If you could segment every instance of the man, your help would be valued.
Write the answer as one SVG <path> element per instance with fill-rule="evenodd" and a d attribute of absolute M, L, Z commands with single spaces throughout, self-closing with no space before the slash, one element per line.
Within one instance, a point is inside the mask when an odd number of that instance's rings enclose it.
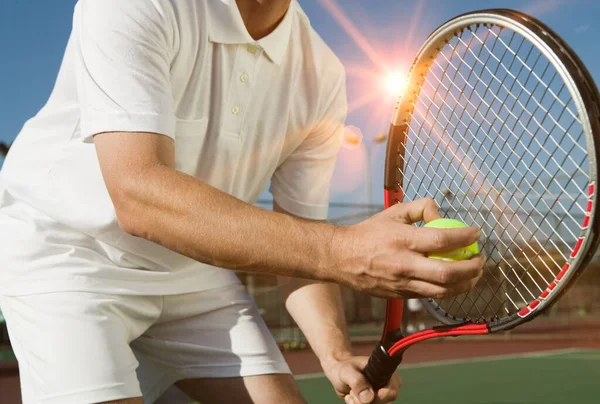
<path fill-rule="evenodd" d="M 286 306 L 302 329 L 338 394 L 348 403 L 387 402 L 395 399 L 400 382 L 396 375 L 386 387 L 374 393 L 360 372 L 367 359 L 351 356 L 338 289 L 330 281 L 380 296 L 448 296 L 469 290 L 481 274 L 481 257 L 455 264 L 428 259 L 422 253 L 467 245 L 479 238 L 477 229 L 441 230 L 412 228 L 411 222 L 439 217 L 433 201 L 423 200 L 397 206 L 357 226 L 337 227 L 320 221 L 326 218 L 329 186 L 346 111 L 344 74 L 341 64 L 314 31 L 295 0 L 80 0 L 75 9 L 72 32 L 54 90 L 45 107 L 23 127 L 5 162 L 0 185 L 0 300 L 20 367 L 24 403 L 136 403 L 157 401 L 173 385 L 201 403 L 303 403 L 285 362 L 251 301 L 231 269 L 297 278 L 287 289 Z M 275 213 L 252 206 L 270 179 Z"/>

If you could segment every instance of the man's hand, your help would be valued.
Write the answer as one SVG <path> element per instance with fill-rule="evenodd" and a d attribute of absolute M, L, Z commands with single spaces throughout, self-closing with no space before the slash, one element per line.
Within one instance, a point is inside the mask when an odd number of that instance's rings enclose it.
<path fill-rule="evenodd" d="M 411 224 L 422 220 L 427 222 L 440 217 L 435 202 L 431 199 L 421 199 L 410 203 L 398 204 L 365 221 L 353 226 L 338 229 L 332 243 L 338 257 L 339 273 L 337 281 L 372 295 L 390 298 L 431 297 L 439 299 L 470 291 L 482 274 L 483 257 L 478 255 L 469 260 L 449 262 L 425 257 L 425 253 L 447 251 L 469 245 L 478 240 L 480 233 L 476 228 L 441 229 L 415 227 Z"/>
<path fill-rule="evenodd" d="M 401 379 L 397 373 L 393 375 L 388 385 L 380 389 L 375 393 L 360 370 L 367 365 L 368 357 L 354 357 L 350 356 L 341 360 L 332 360 L 322 363 L 322 366 L 326 376 L 332 384 L 338 396 L 344 399 L 347 404 L 364 404 L 369 403 L 380 404 L 392 402 L 398 397 L 398 390 L 402 383 Z"/>

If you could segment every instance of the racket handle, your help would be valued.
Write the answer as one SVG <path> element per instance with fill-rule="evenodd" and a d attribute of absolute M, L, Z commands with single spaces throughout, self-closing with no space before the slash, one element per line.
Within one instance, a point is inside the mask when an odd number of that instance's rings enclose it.
<path fill-rule="evenodd" d="M 389 381 L 402 360 L 402 354 L 395 356 L 390 356 L 380 342 L 375 348 L 372 353 L 367 364 L 362 372 L 375 391 L 376 391 L 388 384 Z"/>

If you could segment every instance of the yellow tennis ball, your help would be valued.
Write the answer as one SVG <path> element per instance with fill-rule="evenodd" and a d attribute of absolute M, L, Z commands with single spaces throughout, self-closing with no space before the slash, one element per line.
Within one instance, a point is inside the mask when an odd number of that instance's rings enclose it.
<path fill-rule="evenodd" d="M 446 261 L 458 261 L 468 259 L 479 253 L 479 247 L 477 242 L 465 247 L 456 249 L 450 251 L 427 254 L 428 258 L 440 259 Z M 469 227 L 464 223 L 456 219 L 439 218 L 426 223 L 424 227 L 446 229 Z"/>

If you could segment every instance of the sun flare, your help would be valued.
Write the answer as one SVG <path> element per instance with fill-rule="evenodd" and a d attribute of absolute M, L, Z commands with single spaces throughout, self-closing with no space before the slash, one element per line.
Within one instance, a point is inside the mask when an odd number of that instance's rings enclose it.
<path fill-rule="evenodd" d="M 403 74 L 397 73 L 390 73 L 384 80 L 384 87 L 390 96 L 394 96 L 398 97 L 403 89 L 405 82 L 405 78 Z"/>

